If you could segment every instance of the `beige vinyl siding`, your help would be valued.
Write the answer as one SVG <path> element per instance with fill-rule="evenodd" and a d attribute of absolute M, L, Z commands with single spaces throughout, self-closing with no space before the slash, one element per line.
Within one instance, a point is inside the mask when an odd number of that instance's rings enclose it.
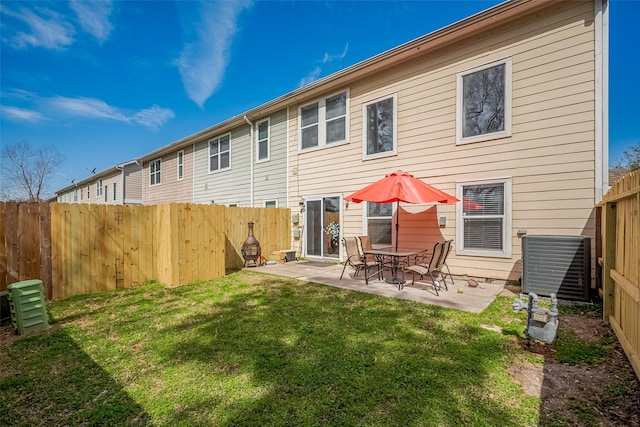
<path fill-rule="evenodd" d="M 139 204 L 143 203 L 143 175 L 144 177 L 143 169 L 140 165 L 136 163 L 124 165 L 123 173 L 124 187 L 122 194 L 119 195 L 119 199 L 124 203 Z"/>
<path fill-rule="evenodd" d="M 195 143 L 194 180 L 194 203 L 208 203 L 223 204 L 236 203 L 240 206 L 249 207 L 251 202 L 250 197 L 251 160 L 251 145 L 250 128 L 247 124 L 232 130 L 230 134 L 230 169 L 209 173 L 209 142 L 211 138 Z M 213 138 L 227 134 L 223 132 Z"/>
<path fill-rule="evenodd" d="M 142 176 L 142 180 L 144 191 L 144 204 L 159 204 L 173 202 L 180 202 L 189 203 L 193 202 L 193 150 L 191 145 L 162 156 L 161 171 L 161 181 L 159 185 L 150 186 L 150 161 L 145 161 Z M 177 175 L 177 155 L 178 151 L 184 151 L 184 176 L 182 180 L 178 180 Z"/>
<path fill-rule="evenodd" d="M 510 240 L 512 248 L 510 258 L 477 257 L 452 253 L 448 262 L 453 273 L 516 280 L 520 275 L 521 243 L 516 231 L 526 229 L 528 234 L 585 235 L 593 238 L 595 234 L 593 207 L 595 199 L 595 119 L 594 2 L 567 2 L 553 5 L 536 13 L 435 51 L 357 81 L 345 82 L 350 91 L 349 126 L 349 144 L 308 152 L 298 152 L 298 136 L 297 105 L 290 107 L 289 141 L 291 205 L 295 206 L 304 196 L 338 193 L 346 196 L 397 169 L 405 170 L 441 190 L 455 195 L 457 183 L 496 178 L 510 178 L 512 183 Z M 457 73 L 504 58 L 512 59 L 512 135 L 505 138 L 456 146 L 456 81 Z M 397 156 L 368 160 L 362 160 L 362 104 L 393 93 L 397 95 Z M 436 205 L 414 216 L 401 210 L 400 239 L 415 247 L 432 247 L 436 239 L 454 239 L 454 249 L 459 238 L 456 234 L 456 205 Z M 363 234 L 364 207 L 352 202 L 346 210 L 343 203 L 343 236 Z M 437 227 L 437 218 L 443 214 L 447 219 L 446 228 Z"/>
<path fill-rule="evenodd" d="M 287 196 L 286 192 L 287 174 L 287 110 L 282 110 L 269 116 L 269 136 L 270 152 L 269 161 L 259 162 L 255 163 L 254 168 L 254 207 L 263 207 L 264 201 L 277 200 L 277 207 L 287 207 Z M 254 133 L 254 159 L 256 156 L 256 151 L 255 141 L 257 140 Z M 256 120 L 253 123 L 258 123 L 264 119 Z"/>

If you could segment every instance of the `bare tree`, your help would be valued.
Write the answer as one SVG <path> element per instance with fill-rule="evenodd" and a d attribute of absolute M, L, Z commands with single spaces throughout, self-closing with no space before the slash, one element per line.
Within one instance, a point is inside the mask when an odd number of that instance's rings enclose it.
<path fill-rule="evenodd" d="M 623 158 L 618 161 L 615 167 L 628 169 L 628 170 L 632 171 L 640 169 L 640 142 L 635 145 L 628 147 L 623 153 Z"/>
<path fill-rule="evenodd" d="M 4 200 L 42 201 L 47 190 L 52 174 L 63 162 L 63 157 L 57 149 L 51 146 L 34 149 L 27 141 L 2 147 L 1 151 L 2 161 L 1 173 L 3 181 L 0 190 L 0 197 Z"/>

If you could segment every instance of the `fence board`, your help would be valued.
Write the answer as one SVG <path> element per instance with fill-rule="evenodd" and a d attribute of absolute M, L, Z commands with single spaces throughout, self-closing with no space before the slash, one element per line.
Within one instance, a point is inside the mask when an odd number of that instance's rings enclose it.
<path fill-rule="evenodd" d="M 603 244 L 603 277 L 604 319 L 610 322 L 636 373 L 640 379 L 640 184 L 640 169 L 627 175 L 615 183 L 603 198 L 602 240 Z"/>

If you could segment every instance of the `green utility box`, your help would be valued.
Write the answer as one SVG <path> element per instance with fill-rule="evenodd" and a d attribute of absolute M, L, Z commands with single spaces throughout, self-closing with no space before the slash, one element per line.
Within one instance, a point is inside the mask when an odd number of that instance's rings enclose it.
<path fill-rule="evenodd" d="M 44 288 L 41 280 L 34 279 L 15 283 L 8 286 L 8 297 L 11 314 L 11 320 L 13 327 L 17 330 L 19 335 L 27 335 L 40 332 L 49 328 L 48 319 L 44 294 Z"/>

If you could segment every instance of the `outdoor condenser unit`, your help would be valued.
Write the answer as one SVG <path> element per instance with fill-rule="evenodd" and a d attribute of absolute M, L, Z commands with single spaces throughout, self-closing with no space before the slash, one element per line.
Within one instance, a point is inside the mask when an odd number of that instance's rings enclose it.
<path fill-rule="evenodd" d="M 534 235 L 522 237 L 523 272 L 522 289 L 525 294 L 531 292 L 541 296 L 549 296 L 554 293 L 560 299 L 583 301 L 588 301 L 591 282 L 591 259 L 590 238 L 582 236 L 559 236 Z"/>

